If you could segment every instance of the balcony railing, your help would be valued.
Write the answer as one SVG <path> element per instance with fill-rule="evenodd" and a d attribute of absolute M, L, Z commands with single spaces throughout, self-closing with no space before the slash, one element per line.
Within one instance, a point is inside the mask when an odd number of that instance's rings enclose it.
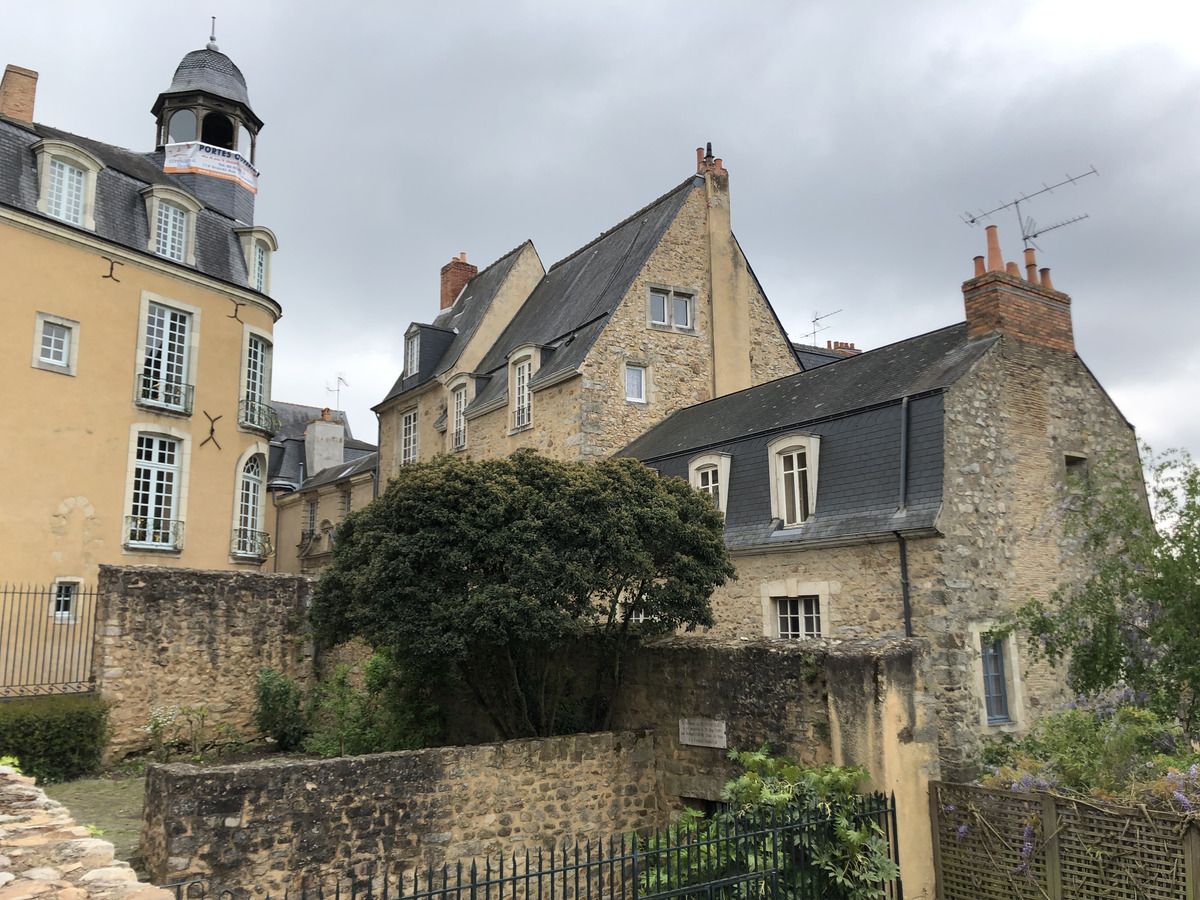
<path fill-rule="evenodd" d="M 528 404 L 516 408 L 513 414 L 514 429 L 522 429 L 530 426 L 531 420 L 531 408 Z"/>
<path fill-rule="evenodd" d="M 184 537 L 184 522 L 180 520 L 134 516 L 126 516 L 124 532 L 126 546 L 134 548 L 169 550 L 182 550 Z"/>
<path fill-rule="evenodd" d="M 231 545 L 231 551 L 234 556 L 241 558 L 262 561 L 267 559 L 274 553 L 269 533 L 246 529 L 238 528 L 234 530 Z"/>
<path fill-rule="evenodd" d="M 452 436 L 452 449 L 459 450 L 466 446 L 466 429 L 465 428 L 459 428 L 454 430 Z"/>
<path fill-rule="evenodd" d="M 152 375 L 142 375 L 140 381 L 140 387 L 138 401 L 141 405 L 162 408 L 187 415 L 192 415 L 194 387 L 188 384 L 168 382 Z"/>
<path fill-rule="evenodd" d="M 267 403 L 243 398 L 239 403 L 239 415 L 238 420 L 240 425 L 258 430 L 273 436 L 281 427 L 280 421 L 273 407 Z"/>

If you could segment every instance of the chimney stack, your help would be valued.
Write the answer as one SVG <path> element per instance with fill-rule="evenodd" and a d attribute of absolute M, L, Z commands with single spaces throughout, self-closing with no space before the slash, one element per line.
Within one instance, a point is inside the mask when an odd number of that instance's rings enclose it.
<path fill-rule="evenodd" d="M 463 251 L 458 257 L 453 259 L 441 269 L 441 282 L 440 309 L 444 310 L 452 306 L 466 285 L 478 272 L 478 267 L 466 262 L 466 255 Z"/>
<path fill-rule="evenodd" d="M 344 449 L 345 429 L 342 420 L 331 417 L 329 408 L 324 408 L 321 413 L 321 417 L 308 423 L 304 436 L 305 452 L 305 478 L 311 477 L 324 469 L 344 462 Z"/>
<path fill-rule="evenodd" d="M 0 114 L 31 124 L 33 119 L 38 72 L 9 64 L 5 69 L 3 76 L 0 80 Z"/>
<path fill-rule="evenodd" d="M 1000 249 L 996 227 L 990 225 L 987 229 L 987 257 L 986 272 L 981 256 L 974 259 L 974 276 L 963 283 L 963 289 L 969 340 L 984 337 L 998 332 L 1021 341 L 1069 353 L 1075 352 L 1071 319 L 1071 297 L 1055 290 L 1049 279 L 1049 269 L 1042 268 L 1038 277 L 1034 250 L 1024 250 L 1026 274 L 1023 278 L 1016 262 L 1005 263 Z"/>

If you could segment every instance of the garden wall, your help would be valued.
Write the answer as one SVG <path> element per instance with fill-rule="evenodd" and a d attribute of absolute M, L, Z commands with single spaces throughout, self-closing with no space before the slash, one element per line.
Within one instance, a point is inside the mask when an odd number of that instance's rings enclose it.
<path fill-rule="evenodd" d="M 97 688 L 103 698 L 112 702 L 110 754 L 117 757 L 149 747 L 149 736 L 141 730 L 153 707 L 205 705 L 210 713 L 209 732 L 225 722 L 246 733 L 255 733 L 251 720 L 257 676 L 261 666 L 270 666 L 302 681 L 310 678 L 312 650 L 305 623 L 313 582 L 305 576 L 210 571 L 147 566 L 99 567 L 96 642 L 93 660 Z"/>
<path fill-rule="evenodd" d="M 159 884 L 201 876 L 223 885 L 274 890 L 352 873 L 362 879 L 378 875 L 385 863 L 392 872 L 452 860 L 562 846 L 576 839 L 622 833 L 664 822 L 651 734 L 620 732 L 329 759 L 256 763 L 203 769 L 186 764 L 154 765 L 148 769 L 142 845 L 148 875 Z"/>

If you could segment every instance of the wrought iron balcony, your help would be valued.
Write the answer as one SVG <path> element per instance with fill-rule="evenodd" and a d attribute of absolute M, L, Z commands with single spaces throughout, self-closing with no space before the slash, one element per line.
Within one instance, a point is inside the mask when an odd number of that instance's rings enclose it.
<path fill-rule="evenodd" d="M 192 415 L 194 389 L 193 385 L 165 381 L 155 375 L 141 375 L 138 401 L 140 405 L 164 409 L 186 415 Z"/>
<path fill-rule="evenodd" d="M 531 423 L 531 405 L 525 405 L 516 408 L 513 414 L 514 429 L 521 429 L 529 427 Z"/>
<path fill-rule="evenodd" d="M 280 421 L 273 407 L 267 403 L 243 398 L 239 403 L 239 413 L 238 420 L 240 425 L 258 430 L 273 436 L 281 427 Z"/>
<path fill-rule="evenodd" d="M 274 552 L 269 533 L 240 528 L 236 528 L 233 533 L 231 544 L 231 553 L 235 556 L 240 558 L 261 561 L 268 559 Z"/>
<path fill-rule="evenodd" d="M 125 516 L 124 541 L 126 547 L 135 548 L 166 550 L 182 550 L 184 537 L 184 522 L 180 520 L 135 516 Z"/>
<path fill-rule="evenodd" d="M 466 427 L 454 429 L 452 436 L 452 449 L 457 450 L 463 449 L 466 445 Z"/>

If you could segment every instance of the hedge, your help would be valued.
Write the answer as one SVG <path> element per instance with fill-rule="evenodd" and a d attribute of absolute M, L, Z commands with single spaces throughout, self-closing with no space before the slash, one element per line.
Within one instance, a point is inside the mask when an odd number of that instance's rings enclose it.
<path fill-rule="evenodd" d="M 76 694 L 12 699 L 0 702 L 0 756 L 16 756 L 22 771 L 44 783 L 70 780 L 91 774 L 99 767 L 103 751 L 109 739 L 108 705 L 95 694 Z"/>

